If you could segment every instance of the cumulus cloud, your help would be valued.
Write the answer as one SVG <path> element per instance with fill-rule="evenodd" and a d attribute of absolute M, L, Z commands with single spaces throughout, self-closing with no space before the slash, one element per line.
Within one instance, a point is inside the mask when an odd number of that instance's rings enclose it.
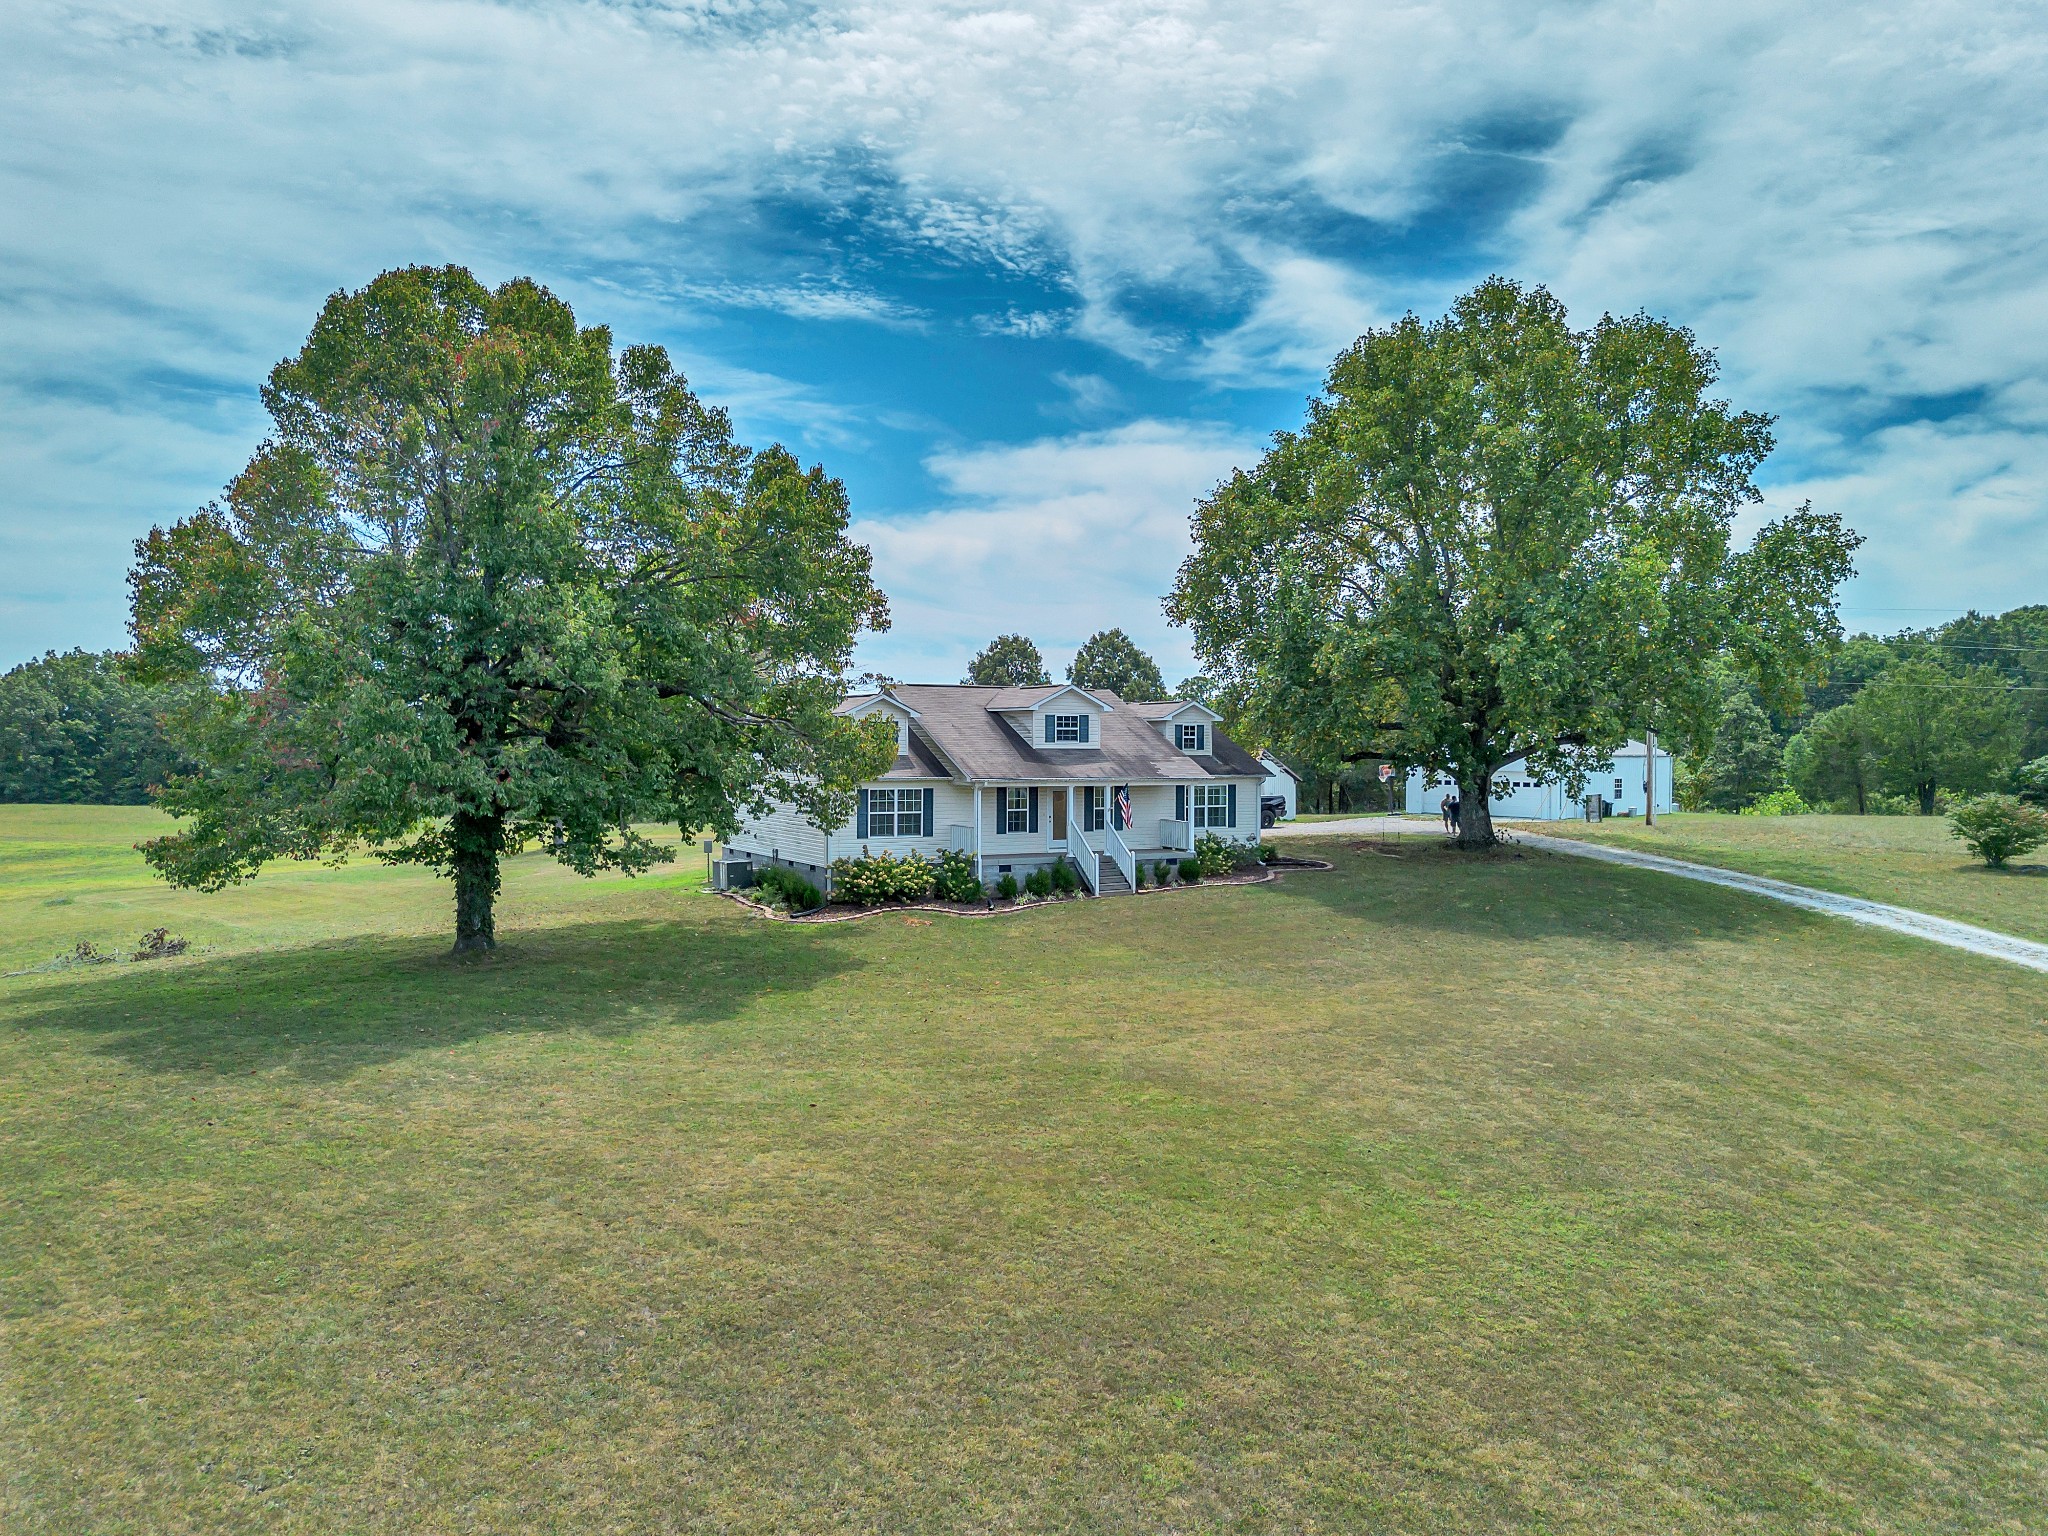
<path fill-rule="evenodd" d="M 935 362 L 919 399 L 821 382 L 811 366 L 836 332 L 871 331 L 904 347 L 956 332 L 1022 371 L 1036 346 L 1044 401 L 1068 378 L 1113 377 L 1134 418 L 1160 412 L 1111 362 L 1183 389 L 1187 410 L 1256 438 L 1359 330 L 1413 307 L 1427 314 L 1492 269 L 1550 283 L 1580 316 L 1641 307 L 1689 323 L 1722 354 L 1730 396 L 1783 418 L 1774 496 L 1806 491 L 1873 533 L 1863 601 L 1905 603 L 1924 589 L 1993 607 L 2038 596 L 2048 575 L 2048 468 L 2037 449 L 2048 326 L 2048 210 L 2034 191 L 2048 142 L 2048 31 L 2038 7 L 2004 0 L 1694 6 L 1470 0 L 1425 7 L 1370 0 L 1014 0 L 998 10 L 961 0 L 658 0 L 537 6 L 476 0 L 320 0 L 287 10 L 230 0 L 25 0 L 0 12 L 0 455 L 0 653 L 115 637 L 126 538 L 208 496 L 252 447 L 254 381 L 297 342 L 324 294 L 402 261 L 459 259 L 491 277 L 536 272 L 591 314 L 671 339 L 707 393 L 727 386 L 762 429 L 865 451 L 913 415 L 938 424 L 903 452 L 951 464 L 1008 453 L 983 409 L 961 425 L 958 398 L 995 389 L 993 363 L 970 390 Z"/>
<path fill-rule="evenodd" d="M 853 532 L 874 551 L 878 581 L 892 596 L 895 628 L 863 646 L 862 665 L 905 679 L 948 681 L 962 676 L 968 659 L 996 634 L 1022 632 L 1032 636 L 1057 672 L 1091 633 L 1120 625 L 1175 675 L 1192 666 L 1186 635 L 1165 625 L 1159 604 L 1186 552 L 1192 504 L 1237 466 L 1257 458 L 1257 441 L 1224 426 L 1142 421 L 1112 430 L 943 453 L 928 463 L 942 490 L 937 505 L 913 515 L 858 523 Z"/>

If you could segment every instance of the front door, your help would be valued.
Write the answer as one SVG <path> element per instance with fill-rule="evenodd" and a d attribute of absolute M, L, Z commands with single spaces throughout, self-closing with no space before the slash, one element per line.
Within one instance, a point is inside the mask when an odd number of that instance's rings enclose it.
<path fill-rule="evenodd" d="M 1050 846 L 1064 849 L 1068 840 L 1068 792 L 1065 788 L 1051 789 Z"/>

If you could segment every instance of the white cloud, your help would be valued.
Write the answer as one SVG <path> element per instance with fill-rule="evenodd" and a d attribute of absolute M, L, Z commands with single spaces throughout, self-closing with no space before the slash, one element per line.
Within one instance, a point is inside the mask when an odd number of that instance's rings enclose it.
<path fill-rule="evenodd" d="M 1120 626 L 1156 657 L 1172 682 L 1193 666 L 1185 632 L 1167 626 L 1160 604 L 1186 551 L 1192 505 L 1237 465 L 1251 463 L 1261 451 L 1257 441 L 1225 427 L 1143 421 L 1113 430 L 946 453 L 927 464 L 944 489 L 943 504 L 913 516 L 855 523 L 853 535 L 873 548 L 878 582 L 891 594 L 895 628 L 862 647 L 861 665 L 909 680 L 950 681 L 962 676 L 968 659 L 998 633 L 1023 632 L 1036 640 L 1056 675 L 1090 633 Z"/>

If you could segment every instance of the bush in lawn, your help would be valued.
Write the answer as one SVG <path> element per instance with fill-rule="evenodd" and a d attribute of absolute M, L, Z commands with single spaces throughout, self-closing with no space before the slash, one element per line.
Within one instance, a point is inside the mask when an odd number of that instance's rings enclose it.
<path fill-rule="evenodd" d="M 1014 874 L 1009 872 L 1004 872 L 997 883 L 997 893 L 1004 900 L 1015 900 L 1019 894 L 1019 884 Z"/>
<path fill-rule="evenodd" d="M 769 866 L 756 873 L 755 890 L 763 892 L 770 905 L 780 905 L 792 912 L 812 911 L 823 905 L 824 897 L 814 884 L 794 871 L 777 866 Z"/>
<path fill-rule="evenodd" d="M 1026 893 L 1039 900 L 1049 899 L 1053 889 L 1053 880 L 1049 871 L 1043 866 L 1031 872 L 1024 882 L 1024 889 Z"/>
<path fill-rule="evenodd" d="M 1886 816 L 1907 816 L 1919 813 L 1917 803 L 1907 796 L 1876 791 L 1866 796 L 1866 814 Z"/>
<path fill-rule="evenodd" d="M 886 850 L 880 854 L 834 860 L 832 867 L 832 882 L 835 899 L 861 905 L 874 905 L 892 901 L 923 900 L 932 893 L 935 875 L 934 865 L 916 851 L 900 859 Z"/>
<path fill-rule="evenodd" d="M 2048 842 L 2048 813 L 2011 795 L 1989 794 L 1966 800 L 1949 813 L 1951 834 L 1959 839 L 1991 868 L 2003 868 L 2013 856 L 2029 852 Z"/>
<path fill-rule="evenodd" d="M 1062 896 L 1070 896 L 1079 892 L 1080 880 L 1077 868 L 1064 857 L 1052 864 L 1049 872 L 1053 893 Z"/>
<path fill-rule="evenodd" d="M 984 898 L 983 886 L 976 872 L 974 856 L 964 851 L 948 850 L 939 854 L 934 866 L 933 893 L 938 899 L 957 902 L 981 902 Z"/>
<path fill-rule="evenodd" d="M 1799 796 L 1797 792 L 1789 788 L 1781 788 L 1759 798 L 1738 813 L 1745 816 L 1795 816 L 1812 814 L 1813 808 Z"/>
<path fill-rule="evenodd" d="M 1180 881 L 1184 884 L 1197 884 L 1202 878 L 1202 870 L 1199 860 L 1194 857 L 1181 860 L 1177 870 Z"/>
<path fill-rule="evenodd" d="M 1145 889 L 1148 883 L 1146 867 L 1142 860 L 1134 863 L 1133 873 L 1134 877 L 1133 883 L 1134 889 L 1141 890 Z"/>
<path fill-rule="evenodd" d="M 2013 791 L 2018 798 L 2036 805 L 2048 807 L 2048 756 L 2043 756 L 2026 763 L 2013 770 L 2011 777 Z"/>

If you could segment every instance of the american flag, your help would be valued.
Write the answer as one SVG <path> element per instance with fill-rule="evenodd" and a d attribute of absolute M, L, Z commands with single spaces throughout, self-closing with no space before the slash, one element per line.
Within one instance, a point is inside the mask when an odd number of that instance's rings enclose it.
<path fill-rule="evenodd" d="M 1128 786 L 1119 786 L 1115 795 L 1116 812 L 1116 824 L 1119 829 L 1128 828 L 1131 824 L 1131 804 Z"/>

